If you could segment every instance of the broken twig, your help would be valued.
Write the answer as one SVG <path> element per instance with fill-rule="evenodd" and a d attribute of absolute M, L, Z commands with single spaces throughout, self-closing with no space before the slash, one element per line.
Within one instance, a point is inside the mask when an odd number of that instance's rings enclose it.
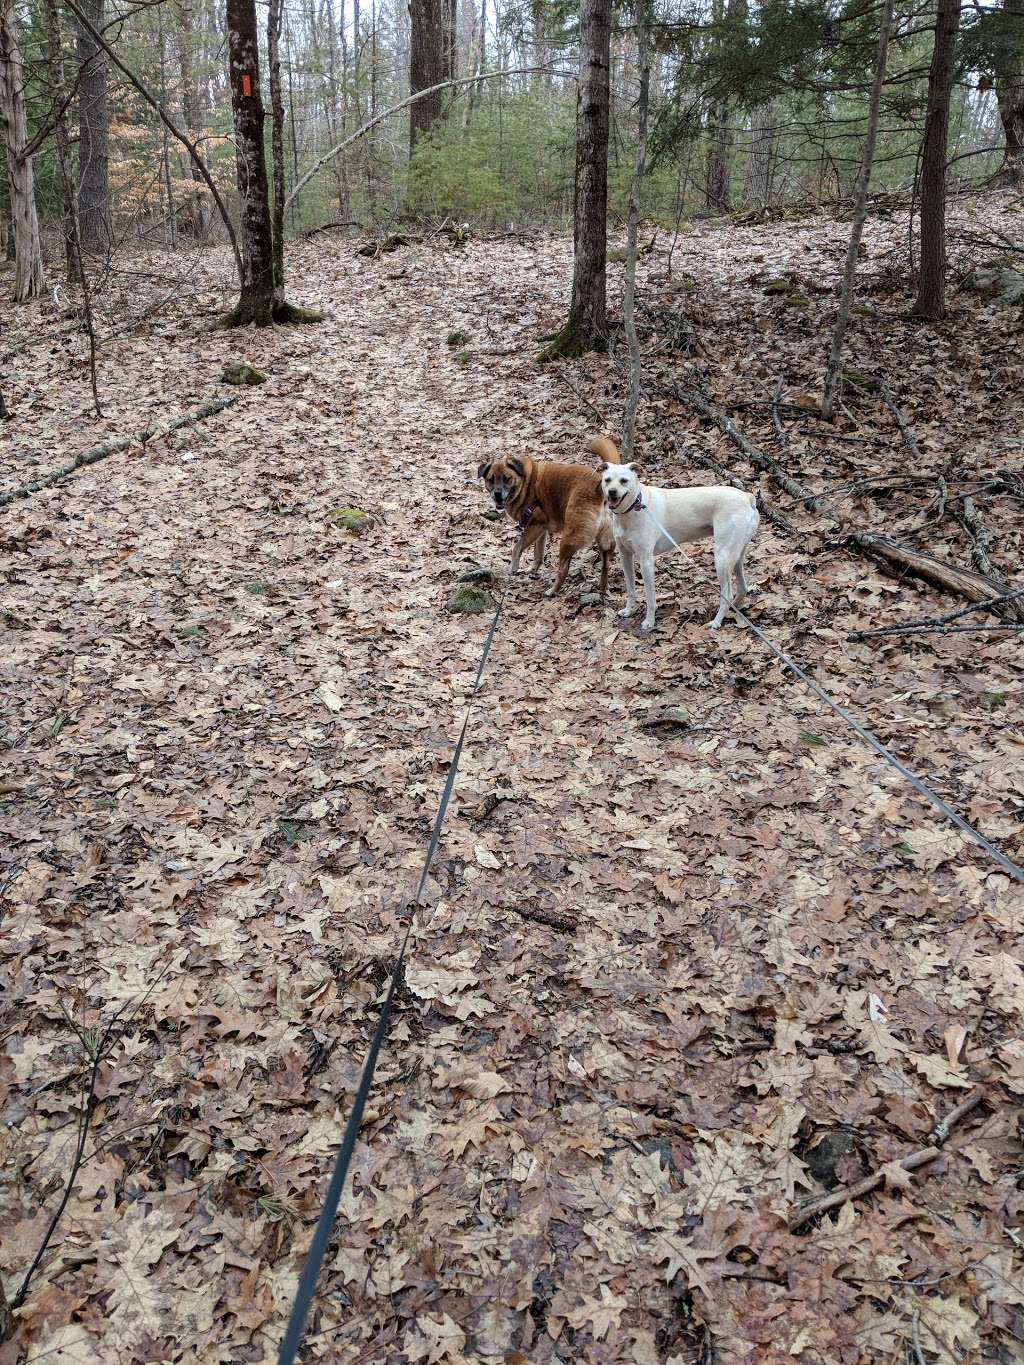
<path fill-rule="evenodd" d="M 153 439 L 202 420 L 224 409 L 236 401 L 232 396 L 206 401 L 193 412 L 178 418 L 166 425 L 155 424 L 143 430 L 124 437 L 116 438 L 81 453 L 66 465 L 47 473 L 16 488 L 0 493 L 0 506 L 6 505 L 20 498 L 26 498 L 35 492 L 53 485 L 83 466 L 95 463 L 109 455 L 138 444 L 144 444 Z"/>
<path fill-rule="evenodd" d="M 899 1167 L 905 1171 L 913 1171 L 934 1161 L 940 1154 L 941 1144 L 946 1141 L 953 1127 L 985 1099 L 985 1090 L 980 1086 L 949 1113 L 932 1131 L 931 1136 L 934 1144 L 913 1152 L 898 1162 Z M 827 1195 L 807 1203 L 790 1218 L 787 1224 L 789 1231 L 794 1231 L 812 1219 L 874 1190 L 884 1183 L 885 1171 L 879 1171 L 852 1185 L 840 1188 Z"/>

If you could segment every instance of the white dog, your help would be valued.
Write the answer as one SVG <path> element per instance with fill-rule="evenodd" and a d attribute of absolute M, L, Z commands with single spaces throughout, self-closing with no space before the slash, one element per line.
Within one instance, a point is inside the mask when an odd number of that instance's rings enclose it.
<path fill-rule="evenodd" d="M 632 464 L 620 464 L 615 444 L 603 436 L 592 439 L 589 449 L 603 458 L 602 492 L 612 515 L 613 530 L 626 582 L 627 604 L 617 617 L 628 617 L 636 608 L 635 562 L 639 561 L 647 607 L 641 629 L 650 630 L 655 622 L 654 558 L 684 544 L 713 534 L 715 562 L 720 589 L 720 604 L 709 628 L 718 630 L 731 603 L 740 604 L 745 597 L 744 556 L 760 521 L 752 495 L 728 486 L 707 486 L 682 489 L 663 489 L 641 484 Z"/>

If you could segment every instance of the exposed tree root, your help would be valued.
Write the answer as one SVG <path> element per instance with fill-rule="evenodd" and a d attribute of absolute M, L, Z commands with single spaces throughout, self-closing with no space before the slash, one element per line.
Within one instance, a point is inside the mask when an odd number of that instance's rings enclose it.
<path fill-rule="evenodd" d="M 539 363 L 546 363 L 555 359 L 578 358 L 587 353 L 596 351 L 601 352 L 607 350 L 607 339 L 603 337 L 588 335 L 582 327 L 571 320 L 564 325 L 537 357 Z"/>
<path fill-rule="evenodd" d="M 77 456 L 68 464 L 27 482 L 19 487 L 0 493 L 0 507 L 59 482 L 79 468 L 95 463 L 109 455 L 133 445 L 144 444 L 153 439 L 202 420 L 226 408 L 237 400 L 233 397 L 224 397 L 205 402 L 193 412 L 180 417 L 169 424 L 155 424 L 143 430 L 124 437 L 116 438 L 89 449 Z"/>
<path fill-rule="evenodd" d="M 259 326 L 316 324 L 324 321 L 324 314 L 304 309 L 283 301 L 271 303 L 264 300 L 240 300 L 236 307 L 216 320 L 215 328 L 226 330 L 248 325 Z"/>

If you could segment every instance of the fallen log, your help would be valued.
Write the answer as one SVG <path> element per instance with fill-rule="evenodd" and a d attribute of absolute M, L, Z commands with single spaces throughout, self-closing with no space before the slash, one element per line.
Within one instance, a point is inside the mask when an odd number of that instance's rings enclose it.
<path fill-rule="evenodd" d="M 233 397 L 225 397 L 206 401 L 192 413 L 186 414 L 167 424 L 156 424 L 124 437 L 115 438 L 82 452 L 67 464 L 49 472 L 16 488 L 0 493 L 0 506 L 4 506 L 20 498 L 26 498 L 35 492 L 53 485 L 82 467 L 95 463 L 109 455 L 125 449 L 133 445 L 143 445 L 152 440 L 188 425 L 196 423 L 228 407 L 237 400 Z"/>
<path fill-rule="evenodd" d="M 1016 594 L 1004 584 L 975 571 L 954 565 L 877 534 L 865 532 L 855 532 L 847 537 L 847 543 L 877 562 L 896 567 L 904 573 L 975 603 L 991 602 L 991 609 L 998 614 L 1015 612 Z"/>

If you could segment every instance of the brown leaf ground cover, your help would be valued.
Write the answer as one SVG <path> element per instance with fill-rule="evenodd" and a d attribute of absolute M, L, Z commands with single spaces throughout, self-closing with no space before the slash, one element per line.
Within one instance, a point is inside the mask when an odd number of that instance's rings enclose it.
<path fill-rule="evenodd" d="M 570 245 L 546 238 L 452 247 L 430 241 L 375 260 L 324 240 L 291 253 L 292 293 L 330 314 L 324 327 L 227 336 L 206 330 L 222 299 L 224 260 L 203 258 L 176 302 L 144 318 L 175 268 L 154 257 L 100 297 L 105 318 L 135 318 L 100 354 L 104 420 L 90 418 L 84 340 L 46 305 L 18 312 L 4 344 L 19 345 L 0 487 L 10 487 L 86 447 L 218 396 L 223 363 L 243 356 L 271 377 L 202 425 L 114 456 L 3 511 L 2 975 L 0 1273 L 13 1298 L 61 1196 L 94 1055 L 96 1082 L 80 1174 L 0 1362 L 272 1361 L 415 881 L 487 620 L 443 611 L 461 572 L 508 563 L 510 528 L 483 520 L 476 464 L 500 451 L 581 459 L 598 410 L 617 425 L 622 375 L 597 355 L 555 372 L 533 357 L 564 311 Z M 593 565 L 554 603 L 525 575 L 511 589 L 364 1129 L 305 1349 L 307 1358 L 344 1362 L 1011 1362 L 1024 1350 L 1020 1103 L 1024 1088 L 1020 891 L 735 625 L 711 636 L 711 557 L 706 544 L 661 565 L 659 627 L 650 640 L 615 628 L 609 607 L 580 607 Z M 851 525 L 885 531 L 966 565 L 971 542 L 950 512 L 934 522 L 934 484 L 875 486 L 918 473 L 878 396 L 853 394 L 835 430 L 785 411 L 789 450 L 772 445 L 771 392 L 798 403 L 820 374 L 847 224 L 818 216 L 779 227 L 699 227 L 643 262 L 644 298 L 685 316 L 704 348 L 688 358 L 655 327 L 645 333 L 650 374 L 701 384 L 751 436 L 829 500 L 818 515 L 787 506 L 793 536 L 764 525 L 751 554 L 752 616 L 912 767 L 1018 862 L 1024 857 L 1020 636 L 966 633 L 847 644 L 847 631 L 948 610 L 959 603 L 885 576 L 841 543 Z M 861 298 L 880 313 L 854 319 L 850 363 L 887 380 L 951 496 L 1022 464 L 1020 319 L 961 291 L 947 324 L 925 329 L 901 318 L 902 219 L 870 219 Z M 694 446 L 749 478 L 739 453 L 680 404 L 651 397 L 641 411 L 641 453 L 653 481 L 709 481 Z M 1019 580 L 1021 499 L 979 494 L 995 562 Z M 909 1175 L 897 1165 L 977 1083 L 987 1094 L 932 1164 Z M 786 1228 L 801 1202 L 886 1167 L 884 1187 L 792 1233 Z M 969 266 L 967 237 L 1022 225 L 1003 198 L 957 206 L 958 270 Z M 331 523 L 342 506 L 371 513 L 361 537 Z M 803 305 L 763 290 L 784 275 Z"/>

